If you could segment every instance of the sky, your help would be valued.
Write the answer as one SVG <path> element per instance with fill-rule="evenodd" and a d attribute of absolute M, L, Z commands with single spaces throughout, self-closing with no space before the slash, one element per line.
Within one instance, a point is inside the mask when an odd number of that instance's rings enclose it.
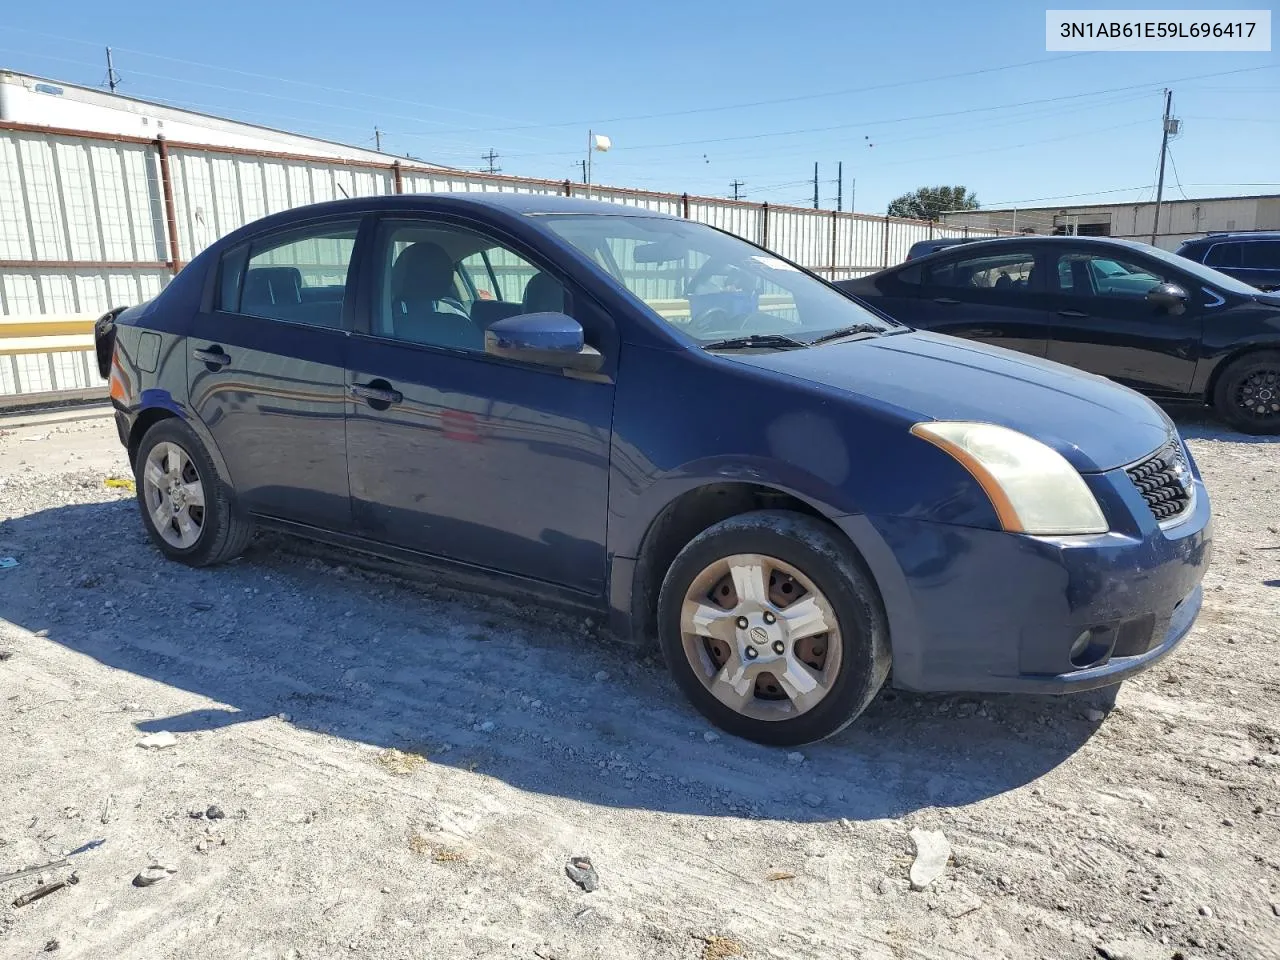
<path fill-rule="evenodd" d="M 1170 87 L 1183 132 L 1171 142 L 1166 198 L 1280 192 L 1280 53 L 1125 52 L 1057 53 L 1045 51 L 1045 6 L 1020 0 L 879 3 L 661 0 L 611 5 L 581 0 L 353 4 L 349 2 L 176 4 L 64 2 L 11 5 L 0 28 L 0 67 L 96 87 L 106 79 L 104 46 L 112 45 L 121 93 L 371 148 L 379 127 L 384 151 L 467 169 L 486 169 L 490 149 L 503 173 L 580 181 L 589 130 L 608 135 L 613 149 L 593 155 L 594 182 L 729 197 L 735 179 L 745 200 L 812 205 L 814 164 L 818 164 L 820 206 L 835 208 L 837 163 L 843 162 L 843 208 L 882 214 L 891 198 L 924 185 L 964 184 L 984 206 L 1133 201 L 1154 197 L 1165 86 Z M 1161 7 L 1203 9 L 1213 4 L 1165 2 Z"/>

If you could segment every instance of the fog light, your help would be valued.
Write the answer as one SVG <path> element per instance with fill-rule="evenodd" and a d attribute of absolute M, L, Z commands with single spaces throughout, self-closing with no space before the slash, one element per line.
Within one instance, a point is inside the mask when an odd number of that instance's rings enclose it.
<path fill-rule="evenodd" d="M 1082 631 L 1070 648 L 1069 658 L 1074 663 L 1078 661 L 1087 648 L 1092 637 L 1092 630 Z"/>

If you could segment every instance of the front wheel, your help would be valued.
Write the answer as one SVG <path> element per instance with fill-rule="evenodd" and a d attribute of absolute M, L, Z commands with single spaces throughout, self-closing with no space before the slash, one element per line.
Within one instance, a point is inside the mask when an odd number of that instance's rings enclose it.
<path fill-rule="evenodd" d="M 1259 351 L 1239 358 L 1229 364 L 1219 377 L 1214 391 L 1213 406 L 1218 416 L 1231 426 L 1243 432 L 1253 434 L 1280 434 L 1280 351 Z"/>
<path fill-rule="evenodd" d="M 890 663 L 887 622 L 878 593 L 861 560 L 839 533 L 819 519 L 788 511 L 759 511 L 727 519 L 699 534 L 678 554 L 663 582 L 659 598 L 659 637 L 666 662 L 678 685 L 702 714 L 729 733 L 769 745 L 796 745 L 824 739 L 843 729 L 865 709 L 886 679 Z"/>

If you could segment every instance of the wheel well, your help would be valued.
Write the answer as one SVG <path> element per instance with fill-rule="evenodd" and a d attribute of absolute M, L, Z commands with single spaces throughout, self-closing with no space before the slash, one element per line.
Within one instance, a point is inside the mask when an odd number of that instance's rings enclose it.
<path fill-rule="evenodd" d="M 141 412 L 135 419 L 128 440 L 128 454 L 130 465 L 135 467 L 137 453 L 142 439 L 153 425 L 163 420 L 176 417 L 176 414 L 169 410 L 161 407 L 151 407 Z"/>
<path fill-rule="evenodd" d="M 1254 354 L 1267 352 L 1274 353 L 1280 352 L 1280 344 L 1258 344 L 1245 347 L 1226 357 L 1215 367 L 1205 388 L 1205 403 L 1212 407 L 1214 403 L 1214 397 L 1218 383 L 1224 373 L 1229 367 L 1242 359 Z"/>
<path fill-rule="evenodd" d="M 831 522 L 811 505 L 795 497 L 768 487 L 746 483 L 715 483 L 687 491 L 665 507 L 650 526 L 641 545 L 632 592 L 632 634 L 638 638 L 655 636 L 657 599 L 665 573 L 681 549 L 700 533 L 715 524 L 730 517 L 762 509 L 786 509 L 815 517 L 826 523 Z"/>

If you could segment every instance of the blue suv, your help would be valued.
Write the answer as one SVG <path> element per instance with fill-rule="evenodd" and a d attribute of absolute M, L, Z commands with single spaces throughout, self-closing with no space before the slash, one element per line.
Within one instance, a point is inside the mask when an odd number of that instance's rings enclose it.
<path fill-rule="evenodd" d="M 151 302 L 103 316 L 95 340 L 135 477 L 141 522 L 160 552 L 198 567 L 234 558 L 265 527 L 435 569 L 447 578 L 607 616 L 616 633 L 661 650 L 678 686 L 711 721 L 740 736 L 782 746 L 823 739 L 852 722 L 886 681 L 911 690 L 1070 692 L 1117 683 L 1170 653 L 1193 625 L 1210 552 L 1210 503 L 1193 460 L 1166 414 L 1134 391 L 1054 363 L 908 328 L 856 302 L 793 263 L 712 227 L 632 208 L 545 196 L 490 193 L 359 198 L 281 212 L 231 233 L 200 254 Z"/>
<path fill-rule="evenodd" d="M 1176 251 L 1178 255 L 1213 268 L 1264 291 L 1280 290 L 1280 232 L 1250 232 L 1246 233 L 1217 233 L 1184 241 Z"/>

